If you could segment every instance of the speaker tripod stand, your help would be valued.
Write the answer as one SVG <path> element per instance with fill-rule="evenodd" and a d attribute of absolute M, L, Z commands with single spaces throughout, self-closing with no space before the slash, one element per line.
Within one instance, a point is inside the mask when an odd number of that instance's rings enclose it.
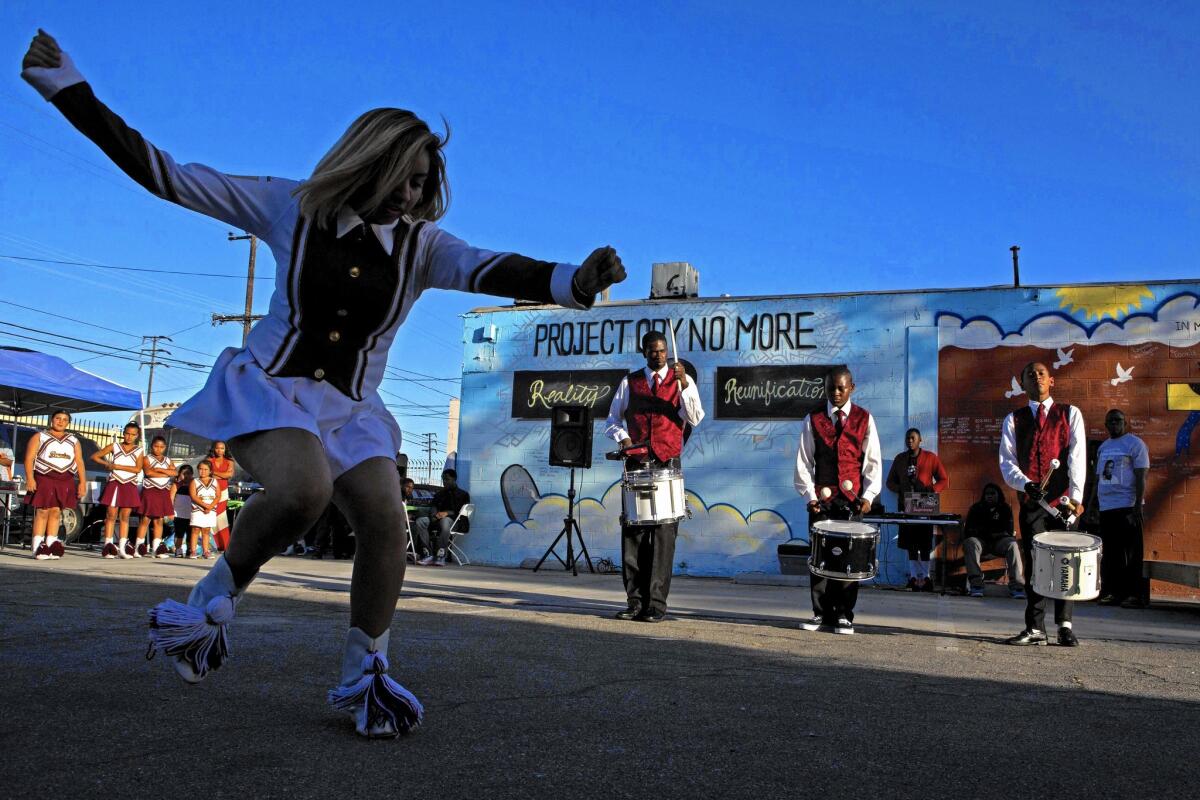
<path fill-rule="evenodd" d="M 589 571 L 595 573 L 582 533 L 574 515 L 575 495 L 575 467 L 570 468 L 570 481 L 568 493 L 568 513 L 564 520 L 562 529 L 532 571 L 537 572 L 551 554 L 567 569 L 577 576 L 577 558 L 573 545 L 573 536 L 578 537 L 579 545 L 581 552 Z M 561 558 L 555 549 L 565 536 L 566 542 L 566 559 Z"/>

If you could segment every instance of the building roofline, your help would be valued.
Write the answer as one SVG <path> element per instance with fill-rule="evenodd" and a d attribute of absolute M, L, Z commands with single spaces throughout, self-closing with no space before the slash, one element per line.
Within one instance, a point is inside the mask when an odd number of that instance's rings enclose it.
<path fill-rule="evenodd" d="M 616 308 L 657 303 L 720 303 L 774 300 L 851 297 L 866 295 L 905 295 L 986 291 L 1037 290 L 1050 290 L 1082 287 L 1153 286 L 1189 283 L 1200 283 L 1200 278 L 1152 281 L 1125 281 L 1014 286 L 1005 284 L 973 287 L 878 290 L 843 292 L 741 296 L 711 296 L 668 298 L 648 298 L 597 303 L 594 308 Z M 533 304 L 527 305 L 484 306 L 471 309 L 468 313 L 475 314 L 528 310 L 560 309 L 556 304 Z"/>

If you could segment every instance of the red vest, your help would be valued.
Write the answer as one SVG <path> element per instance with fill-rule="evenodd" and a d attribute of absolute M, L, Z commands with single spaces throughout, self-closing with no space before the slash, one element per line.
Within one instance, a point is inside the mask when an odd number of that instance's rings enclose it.
<path fill-rule="evenodd" d="M 1040 427 L 1036 424 L 1033 410 L 1027 405 L 1013 413 L 1016 450 L 1019 467 L 1032 482 L 1040 484 L 1043 477 L 1051 471 L 1051 459 L 1058 459 L 1061 464 L 1049 481 L 1045 490 L 1047 502 L 1053 505 L 1066 493 L 1069 486 L 1068 457 L 1070 434 L 1069 416 L 1070 405 L 1054 402 Z"/>
<path fill-rule="evenodd" d="M 682 451 L 684 422 L 679 416 L 681 390 L 673 371 L 668 369 L 667 376 L 659 385 L 656 392 L 652 392 L 644 370 L 633 372 L 627 376 L 629 399 L 625 419 L 630 439 L 635 442 L 648 441 L 651 453 L 661 461 L 679 457 Z"/>
<path fill-rule="evenodd" d="M 861 494 L 862 468 L 865 456 L 864 444 L 869 428 L 870 413 L 858 405 L 853 405 L 848 417 L 844 422 L 841 434 L 837 436 L 835 423 L 825 408 L 809 415 L 815 447 L 815 470 L 814 479 L 818 492 L 821 487 L 829 486 L 835 496 L 840 494 L 847 499 L 851 499 L 852 494 L 841 489 L 841 483 L 846 480 L 851 481 L 853 497 Z"/>

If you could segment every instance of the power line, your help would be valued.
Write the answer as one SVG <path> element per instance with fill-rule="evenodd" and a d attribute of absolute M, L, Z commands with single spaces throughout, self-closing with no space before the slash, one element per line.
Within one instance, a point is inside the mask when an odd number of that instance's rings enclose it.
<path fill-rule="evenodd" d="M 407 373 L 427 380 L 446 381 L 461 381 L 461 376 L 449 377 L 443 377 L 430 375 L 405 368 L 388 365 L 387 368 L 395 371 Z"/>
<path fill-rule="evenodd" d="M 0 321 L 0 325 L 18 329 L 22 331 L 55 337 L 62 340 L 96 346 L 105 348 L 110 351 L 115 351 L 122 355 L 115 355 L 111 352 L 78 347 L 72 348 L 83 351 L 128 360 L 138 361 L 122 354 L 129 352 L 118 346 L 95 342 L 50 331 L 19 325 L 5 321 Z M 166 366 L 174 366 L 204 372 L 209 371 L 209 367 L 205 365 L 176 359 L 159 359 Z M 67 347 L 71 347 L 60 342 L 50 341 L 28 337 L 32 340 Z M 0 331 L 14 337 L 19 335 Z"/>
<path fill-rule="evenodd" d="M 5 259 L 23 261 L 95 268 L 122 271 L 159 274 L 179 275 L 193 277 L 207 277 L 228 278 L 244 280 L 244 276 L 228 274 L 200 272 L 180 270 L 171 270 L 156 268 L 135 267 L 53 259 L 0 254 L 0 259 Z M 253 280 L 274 281 L 273 277 L 258 277 Z"/>
<path fill-rule="evenodd" d="M 192 309 L 199 303 L 222 305 L 221 301 L 215 300 L 195 291 L 183 290 L 176 285 L 178 281 L 165 282 L 160 278 L 131 274 L 127 280 L 117 285 L 97 281 L 90 272 L 59 268 L 48 265 L 31 262 L 31 266 L 61 277 L 66 277 L 98 287 L 103 292 L 107 291 L 136 297 L 138 303 L 144 303 L 147 293 L 153 293 L 157 302 Z M 29 237 L 0 232 L 0 239 L 9 241 L 21 246 L 35 249 L 39 254 L 67 260 L 83 261 L 84 257 L 38 241 Z M 186 301 L 188 305 L 183 305 L 180 300 Z"/>
<path fill-rule="evenodd" d="M 19 304 L 4 300 L 0 300 L 3 304 L 35 312 L 84 325 L 102 330 L 119 334 L 133 338 L 139 338 L 136 334 L 132 334 L 125 331 L 111 328 L 86 321 L 47 311 L 25 304 Z"/>
<path fill-rule="evenodd" d="M 403 377 L 389 376 L 385 375 L 383 380 L 400 381 L 407 383 L 414 384 L 419 388 L 442 395 L 451 399 L 457 399 L 457 395 L 452 394 L 431 386 L 426 385 L 417 379 Z"/>
<path fill-rule="evenodd" d="M 97 324 L 88 321 L 50 312 L 33 306 L 20 304 L 0 299 L 0 303 L 64 320 L 133 338 L 141 338 L 139 335 Z M 196 350 L 178 345 L 174 345 L 179 349 L 216 359 L 218 357 L 213 354 Z M 199 323 L 186 331 L 207 323 Z M 82 361 L 93 360 L 89 358 Z M 83 363 L 79 361 L 72 364 Z"/>
<path fill-rule="evenodd" d="M 139 186 L 130 185 L 130 179 L 125 173 L 95 162 L 71 152 L 35 135 L 1 120 L 1 125 L 22 136 L 35 141 L 58 153 L 47 153 L 41 149 L 42 154 L 54 156 L 60 159 L 65 156 L 92 169 L 82 169 L 79 164 L 69 163 L 68 165 L 83 173 L 100 179 L 116 187 L 129 192 L 142 199 L 154 202 L 155 206 L 164 207 L 160 199 L 149 193 Z M 214 226 L 225 227 L 222 223 L 205 215 L 197 213 L 178 205 L 169 203 L 164 206 L 180 212 L 185 212 L 188 217 Z M 36 150 L 40 149 L 27 144 Z"/>

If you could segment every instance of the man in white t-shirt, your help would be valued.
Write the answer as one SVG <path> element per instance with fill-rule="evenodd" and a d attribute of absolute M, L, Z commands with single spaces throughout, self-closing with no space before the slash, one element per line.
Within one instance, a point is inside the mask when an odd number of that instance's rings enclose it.
<path fill-rule="evenodd" d="M 1143 608 L 1149 603 L 1149 581 L 1142 577 L 1143 549 L 1143 523 L 1142 510 L 1149 460 L 1148 448 L 1141 438 L 1126 432 L 1127 420 L 1122 410 L 1112 409 L 1106 414 L 1105 425 L 1110 438 L 1101 444 L 1097 453 L 1095 489 L 1100 511 L 1100 534 L 1103 541 L 1103 557 L 1101 563 L 1101 604 L 1120 604 L 1128 608 Z"/>

